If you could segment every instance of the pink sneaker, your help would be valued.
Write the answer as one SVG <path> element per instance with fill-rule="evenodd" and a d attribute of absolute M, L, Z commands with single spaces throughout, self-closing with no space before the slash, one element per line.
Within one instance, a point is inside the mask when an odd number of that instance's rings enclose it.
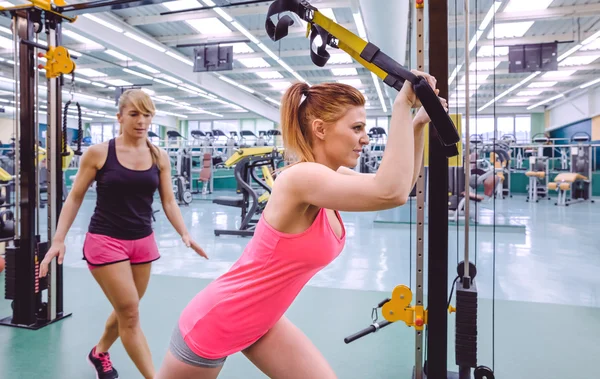
<path fill-rule="evenodd" d="M 117 370 L 113 367 L 111 362 L 109 353 L 107 352 L 96 354 L 96 347 L 94 347 L 88 355 L 87 359 L 89 363 L 93 366 L 96 371 L 96 379 L 113 379 L 118 378 L 118 374 Z"/>

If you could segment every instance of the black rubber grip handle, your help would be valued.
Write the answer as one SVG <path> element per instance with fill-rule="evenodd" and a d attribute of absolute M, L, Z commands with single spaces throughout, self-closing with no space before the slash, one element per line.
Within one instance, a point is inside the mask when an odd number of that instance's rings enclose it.
<path fill-rule="evenodd" d="M 382 321 L 384 322 L 371 324 L 370 326 L 352 335 L 345 338 L 344 337 L 344 341 L 347 345 L 348 344 L 367 335 L 375 332 L 380 329 L 389 325 L 393 323 L 386 321 Z"/>

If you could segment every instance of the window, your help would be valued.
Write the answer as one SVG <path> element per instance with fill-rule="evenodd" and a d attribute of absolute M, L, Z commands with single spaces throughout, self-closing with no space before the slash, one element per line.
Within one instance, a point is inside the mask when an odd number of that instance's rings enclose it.
<path fill-rule="evenodd" d="M 527 143 L 530 142 L 531 134 L 530 136 L 531 128 L 531 115 L 521 115 L 515 117 L 515 136 L 518 142 L 523 142 Z"/>
<path fill-rule="evenodd" d="M 189 139 L 193 139 L 192 135 L 192 131 L 195 130 L 197 130 L 199 127 L 199 121 L 189 121 L 187 131 L 188 129 L 188 134 L 187 138 Z"/>
<path fill-rule="evenodd" d="M 377 126 L 382 128 L 385 130 L 386 134 L 388 134 L 389 120 L 390 119 L 386 116 L 387 117 L 378 117 L 377 120 Z"/>
<path fill-rule="evenodd" d="M 499 140 L 500 139 L 505 135 L 509 135 L 514 136 L 514 117 L 512 116 L 503 116 L 497 118 L 497 126 L 496 124 L 497 130 L 496 136 Z"/>
<path fill-rule="evenodd" d="M 210 121 L 200 121 L 199 124 L 199 129 L 204 132 L 207 132 L 212 130 L 212 122 Z"/>
<path fill-rule="evenodd" d="M 102 127 L 103 128 L 102 133 L 102 142 L 107 141 L 119 134 L 120 126 L 121 125 L 115 124 L 103 124 Z"/>
<path fill-rule="evenodd" d="M 241 130 L 248 130 L 254 132 L 256 132 L 256 123 L 254 119 L 245 119 L 241 121 Z"/>
<path fill-rule="evenodd" d="M 257 119 L 256 122 L 256 132 L 261 131 L 267 131 L 273 129 L 275 129 L 275 126 L 273 122 L 265 119 Z"/>
<path fill-rule="evenodd" d="M 484 141 L 485 141 L 495 137 L 494 129 L 494 117 L 472 117 L 469 121 L 469 139 L 476 136 Z M 463 116 L 462 123 L 462 135 L 465 136 L 466 132 L 466 120 Z"/>
<path fill-rule="evenodd" d="M 215 120 L 213 124 L 213 129 L 219 129 L 223 131 L 224 133 L 228 135 L 231 131 L 238 132 L 239 130 L 239 124 L 240 124 L 239 120 Z"/>
<path fill-rule="evenodd" d="M 375 118 L 367 118 L 367 127 L 366 125 L 367 132 L 372 128 L 377 126 L 377 119 Z"/>
<path fill-rule="evenodd" d="M 160 125 L 156 124 L 151 124 L 150 129 L 150 131 L 154 132 L 156 135 L 160 136 Z"/>

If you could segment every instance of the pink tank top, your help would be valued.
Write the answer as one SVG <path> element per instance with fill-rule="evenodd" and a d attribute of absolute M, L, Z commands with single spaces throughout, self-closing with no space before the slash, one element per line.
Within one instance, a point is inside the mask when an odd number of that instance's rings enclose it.
<path fill-rule="evenodd" d="M 257 224 L 254 235 L 237 262 L 224 274 L 211 283 L 193 298 L 183 311 L 179 321 L 179 328 L 184 339 L 191 350 L 201 357 L 209 359 L 218 359 L 240 351 L 250 346 L 266 333 L 284 314 L 305 285 L 314 275 L 331 262 L 340 254 L 344 246 L 346 234 L 340 215 L 336 213 L 342 227 L 342 235 L 339 239 L 331 228 L 325 209 L 320 209 L 312 225 L 302 233 L 290 234 L 279 232 L 269 225 L 262 216 Z"/>

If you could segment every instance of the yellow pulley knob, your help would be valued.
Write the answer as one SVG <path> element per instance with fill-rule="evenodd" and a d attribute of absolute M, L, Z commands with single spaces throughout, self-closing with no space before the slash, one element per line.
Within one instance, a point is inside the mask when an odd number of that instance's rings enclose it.
<path fill-rule="evenodd" d="M 51 46 L 46 54 L 40 53 L 39 52 L 38 56 L 47 58 L 47 62 L 46 66 L 40 65 L 40 68 L 44 68 L 46 71 L 46 78 L 55 78 L 63 74 L 71 74 L 75 70 L 76 66 L 70 56 L 68 49 L 62 46 L 53 47 Z"/>
<path fill-rule="evenodd" d="M 406 285 L 397 285 L 392 292 L 391 300 L 384 304 L 382 308 L 382 314 L 385 319 L 390 322 L 403 321 L 408 324 L 412 324 L 414 314 L 412 309 L 410 306 L 412 299 L 412 292 Z"/>
<path fill-rule="evenodd" d="M 448 310 L 450 314 L 453 313 L 457 312 L 456 311 L 456 308 L 451 305 L 449 305 Z"/>

